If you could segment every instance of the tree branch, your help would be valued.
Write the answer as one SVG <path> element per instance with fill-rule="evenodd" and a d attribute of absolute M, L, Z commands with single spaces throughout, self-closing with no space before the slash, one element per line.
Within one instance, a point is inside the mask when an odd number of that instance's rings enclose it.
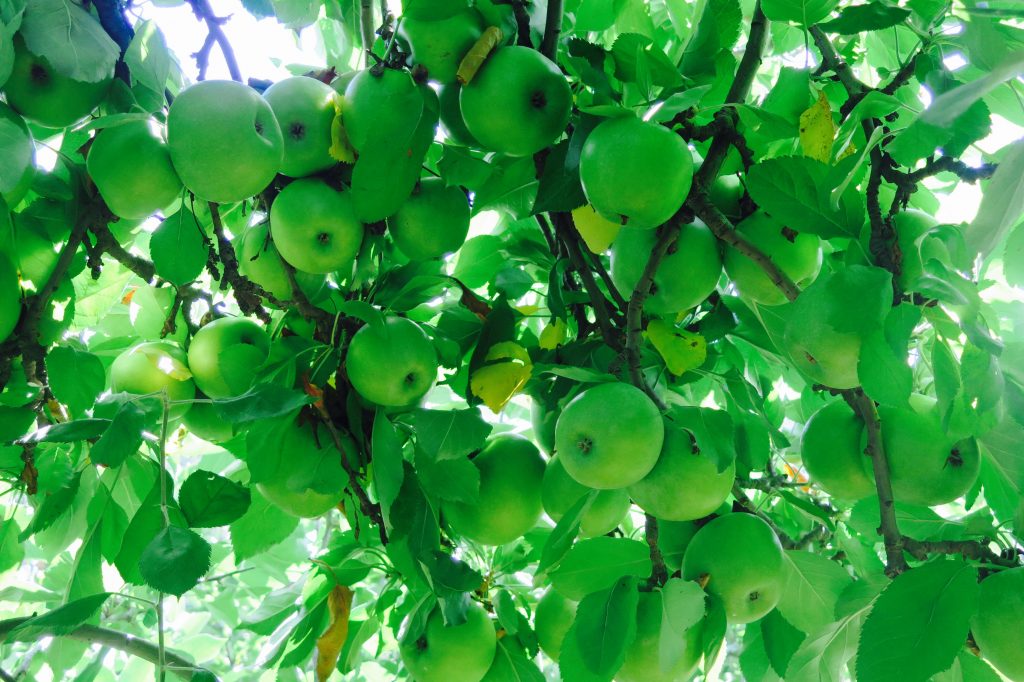
<path fill-rule="evenodd" d="M 96 247 L 100 253 L 107 253 L 125 267 L 147 282 L 151 282 L 156 275 L 153 263 L 141 257 L 132 254 L 123 248 L 113 235 L 105 222 L 96 222 L 90 226 L 90 230 L 96 238 Z"/>
<path fill-rule="evenodd" d="M 649 548 L 652 565 L 652 571 L 648 583 L 649 587 L 662 586 L 666 583 L 668 577 L 668 573 L 662 552 L 659 546 L 659 531 L 658 522 L 656 518 L 650 514 L 645 514 L 645 537 Z"/>
<path fill-rule="evenodd" d="M 564 0 L 548 0 L 546 18 L 545 29 L 539 50 L 542 54 L 553 61 L 555 61 L 557 50 L 558 42 L 562 29 L 562 25 L 564 10 Z"/>
<path fill-rule="evenodd" d="M 217 44 L 223 56 L 232 81 L 244 82 L 232 47 L 221 27 L 230 17 L 217 17 L 214 13 L 208 0 L 187 0 L 197 19 L 206 23 L 208 35 L 202 47 L 194 56 L 196 60 L 198 69 L 198 80 L 204 80 L 208 66 L 209 58 L 213 45 Z"/>
<path fill-rule="evenodd" d="M 225 235 L 224 228 L 217 203 L 208 202 L 217 243 L 218 256 L 224 268 L 223 278 L 221 282 L 222 291 L 230 283 L 234 296 L 239 305 L 240 310 L 245 314 L 252 314 L 265 323 L 270 323 L 270 316 L 262 305 L 261 297 L 265 298 L 273 304 L 283 308 L 284 304 L 240 273 L 238 269 L 238 261 L 232 245 Z"/>
<path fill-rule="evenodd" d="M 371 66 L 373 52 L 372 51 L 375 39 L 373 0 L 360 0 L 360 33 L 363 46 L 364 63 L 367 68 Z"/>
<path fill-rule="evenodd" d="M 388 538 L 380 505 L 372 502 L 359 480 L 357 470 L 350 460 L 339 433 L 326 409 L 321 405 L 319 409 L 324 424 L 328 430 L 334 445 L 340 454 L 341 463 L 349 478 L 349 490 L 358 499 L 362 513 L 377 526 L 380 539 L 385 546 L 388 542 Z"/>
<path fill-rule="evenodd" d="M 530 27 L 530 17 L 526 8 L 526 4 L 525 0 L 493 0 L 493 4 L 504 5 L 511 5 L 517 26 L 517 45 L 527 47 L 533 49 Z"/>
<path fill-rule="evenodd" d="M 967 559 L 972 559 L 1010 568 L 1020 565 L 1017 560 L 999 555 L 991 550 L 986 542 L 960 540 L 948 541 L 920 541 L 904 536 L 902 537 L 903 548 L 918 560 L 926 560 L 930 554 L 938 554 L 959 555 Z"/>

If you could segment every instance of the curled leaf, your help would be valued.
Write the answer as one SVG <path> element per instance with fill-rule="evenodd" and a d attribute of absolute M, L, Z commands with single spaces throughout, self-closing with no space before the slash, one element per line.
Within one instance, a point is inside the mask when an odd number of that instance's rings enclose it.
<path fill-rule="evenodd" d="M 339 656 L 348 637 L 349 621 L 353 593 L 349 587 L 342 585 L 338 585 L 333 588 L 328 597 L 328 606 L 330 617 L 329 626 L 320 637 L 317 642 L 317 657 L 316 672 L 318 682 L 325 682 L 336 668 Z"/>
<path fill-rule="evenodd" d="M 490 53 L 500 45 L 505 36 L 499 27 L 491 26 L 486 29 L 460 63 L 456 76 L 459 83 L 465 85 L 472 81 L 478 71 Z"/>
<path fill-rule="evenodd" d="M 473 395 L 479 397 L 492 412 L 499 413 L 514 395 L 522 390 L 532 373 L 532 363 L 526 350 L 515 342 L 502 342 L 492 346 L 485 357 L 485 364 L 474 372 L 470 380 L 470 389 Z"/>

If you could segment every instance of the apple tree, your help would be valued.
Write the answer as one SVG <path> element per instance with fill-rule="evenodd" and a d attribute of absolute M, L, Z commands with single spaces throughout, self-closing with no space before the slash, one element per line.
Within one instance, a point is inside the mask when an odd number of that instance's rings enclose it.
<path fill-rule="evenodd" d="M 1015 0 L 243 0 L 234 18 L 210 0 L 0 0 L 0 680 L 350 680 L 644 682 L 710 678 L 820 682 L 1024 679 L 1024 127 L 1024 12 Z M 310 59 L 272 82 L 249 77 L 237 52 L 239 18 L 303 37 Z M 202 47 L 179 59 L 169 47 L 178 38 L 163 11 L 191 18 Z M 223 64 L 230 79 L 206 78 L 212 65 Z"/>

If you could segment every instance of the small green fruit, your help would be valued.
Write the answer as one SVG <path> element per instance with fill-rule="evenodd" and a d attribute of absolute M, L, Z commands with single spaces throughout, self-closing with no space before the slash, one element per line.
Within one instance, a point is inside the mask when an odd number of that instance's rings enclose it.
<path fill-rule="evenodd" d="M 558 662 L 563 641 L 575 618 L 577 603 L 564 597 L 550 587 L 538 603 L 535 612 L 534 628 L 539 646 L 550 659 Z"/>
<path fill-rule="evenodd" d="M 351 340 L 345 362 L 348 378 L 354 389 L 365 399 L 376 404 L 391 407 L 405 407 L 415 404 L 429 391 L 437 377 L 438 365 L 436 352 L 432 342 L 416 323 L 406 318 L 388 317 L 382 327 L 367 325 L 358 330 Z"/>
<path fill-rule="evenodd" d="M 816 277 L 821 267 L 822 255 L 819 236 L 807 233 L 797 233 L 786 228 L 762 211 L 758 211 L 737 225 L 736 230 L 762 252 L 792 280 L 802 288 Z M 758 264 L 732 247 L 728 247 L 725 253 L 724 265 L 727 274 L 733 281 L 742 296 L 764 305 L 780 305 L 786 302 L 786 297 Z"/>
<path fill-rule="evenodd" d="M 487 672 L 494 660 L 497 644 L 496 633 L 489 617 L 481 606 L 470 602 L 466 612 L 466 621 L 459 625 L 445 626 L 440 609 L 433 611 L 428 619 L 425 632 L 414 641 L 403 640 L 399 642 L 399 651 L 405 667 L 416 682 L 479 682 Z"/>
<path fill-rule="evenodd" d="M 981 653 L 1002 675 L 1016 682 L 1024 679 L 1024 650 L 1021 627 L 1024 622 L 1024 568 L 1018 567 L 1001 571 L 986 578 L 980 583 L 979 606 L 971 624 L 971 631 Z"/>
<path fill-rule="evenodd" d="M 304 177 L 333 167 L 338 162 L 329 154 L 332 143 L 332 124 L 336 115 L 336 104 L 339 100 L 339 96 L 332 87 L 316 79 L 304 76 L 296 76 L 276 82 L 264 92 L 264 97 L 271 108 L 279 124 L 283 138 L 283 159 L 280 169 L 282 174 L 292 177 Z"/>
<path fill-rule="evenodd" d="M 121 125 L 103 129 L 96 136 L 87 156 L 87 170 L 102 197 L 115 215 L 131 220 L 146 218 L 169 205 L 182 194 L 182 182 L 175 170 L 166 144 L 156 131 L 155 124 L 149 121 L 131 121 Z"/>
<path fill-rule="evenodd" d="M 289 301 L 295 297 L 282 259 L 274 242 L 270 237 L 269 223 L 265 222 L 249 227 L 237 237 L 235 247 L 240 273 L 281 301 Z M 311 301 L 317 299 L 325 284 L 324 275 L 318 275 L 296 270 L 295 276 L 301 290 Z"/>
<path fill-rule="evenodd" d="M 351 268 L 362 244 L 365 228 L 357 216 L 350 191 L 338 191 L 317 178 L 304 178 L 292 182 L 279 193 L 271 206 L 270 217 L 272 237 L 281 257 L 298 270 L 314 274 L 325 274 Z"/>
<path fill-rule="evenodd" d="M 175 419 L 182 417 L 191 407 L 191 402 L 195 397 L 195 385 L 188 367 L 186 354 L 178 345 L 164 341 L 156 341 L 139 344 L 121 353 L 113 362 L 110 369 L 111 387 L 114 392 L 123 392 L 135 395 L 150 395 L 159 396 L 164 390 L 172 404 L 169 411 L 170 418 Z"/>
<path fill-rule="evenodd" d="M 801 458 L 812 482 L 834 497 L 845 500 L 858 500 L 876 493 L 873 477 L 871 458 L 865 455 L 862 443 L 864 436 L 864 424 L 842 400 L 837 400 L 816 411 L 807 422 L 801 441 Z"/>
<path fill-rule="evenodd" d="M 0 101 L 0 138 L 5 140 L 5 165 L 8 170 L 0 170 L 0 196 L 7 205 L 3 210 L 16 207 L 26 195 L 35 176 L 35 147 L 32 135 L 24 119 L 10 107 Z M 25 169 L 19 174 L 15 175 L 11 169 L 20 167 Z"/>
<path fill-rule="evenodd" d="M 412 64 L 424 67 L 430 80 L 445 84 L 456 82 L 456 74 L 461 61 L 480 37 L 483 31 L 483 19 L 476 10 L 466 8 L 442 19 L 423 20 L 408 16 L 404 17 L 398 29 L 398 37 L 401 43 L 411 55 Z"/>
<path fill-rule="evenodd" d="M 412 195 L 387 222 L 389 232 L 400 251 L 412 260 L 426 260 L 440 257 L 458 250 L 465 241 L 470 225 L 470 207 L 465 193 L 458 187 L 448 187 L 442 178 L 428 178 L 420 181 L 418 188 Z"/>
<path fill-rule="evenodd" d="M 197 387 L 210 397 L 216 399 L 236 397 L 250 388 L 256 371 L 263 365 L 269 355 L 270 339 L 265 329 L 256 322 L 248 318 L 226 318 L 218 319 L 200 328 L 193 338 L 188 353 L 188 361 Z"/>
<path fill-rule="evenodd" d="M 591 489 L 579 483 L 568 474 L 557 456 L 548 461 L 543 479 L 541 491 L 544 510 L 552 520 L 558 522 L 579 499 L 590 493 Z M 606 534 L 617 527 L 629 511 L 630 505 L 629 494 L 623 489 L 597 491 L 594 499 L 580 521 L 581 535 L 585 537 L 592 537 Z"/>
<path fill-rule="evenodd" d="M 13 264 L 6 254 L 0 251 L 0 343 L 6 340 L 16 328 L 21 312 L 21 290 L 16 270 Z"/>

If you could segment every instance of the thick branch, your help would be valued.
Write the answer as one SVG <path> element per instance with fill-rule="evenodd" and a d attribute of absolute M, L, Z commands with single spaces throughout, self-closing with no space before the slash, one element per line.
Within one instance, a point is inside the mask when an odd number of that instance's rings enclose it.
<path fill-rule="evenodd" d="M 924 561 L 932 554 L 960 555 L 966 559 L 971 559 L 1006 567 L 1017 567 L 1019 564 L 1017 560 L 999 555 L 989 548 L 987 542 L 971 541 L 920 541 L 904 536 L 902 540 L 904 549 L 917 559 Z"/>
<path fill-rule="evenodd" d="M 130 253 L 121 246 L 109 229 L 105 222 L 97 222 L 90 226 L 90 230 L 97 239 L 96 248 L 102 253 L 107 253 L 125 267 L 147 282 L 152 281 L 156 275 L 153 263 L 145 259 Z"/>
<path fill-rule="evenodd" d="M 206 24 L 208 32 L 207 38 L 200 50 L 194 56 L 196 60 L 198 69 L 198 80 L 204 80 L 208 66 L 210 52 L 214 44 L 218 46 L 225 60 L 231 79 L 240 82 L 244 82 L 232 47 L 221 27 L 227 21 L 228 17 L 217 17 L 214 13 L 208 0 L 188 0 L 193 12 L 197 19 L 202 21 Z"/>
<path fill-rule="evenodd" d="M 533 48 L 531 37 L 529 12 L 526 7 L 526 0 L 494 0 L 494 4 L 505 5 L 511 5 L 517 26 L 517 45 L 526 47 Z"/>
<path fill-rule="evenodd" d="M 558 41 L 561 33 L 564 10 L 564 0 L 548 0 L 546 17 L 545 30 L 539 50 L 545 56 L 554 61 L 556 56 Z"/>
<path fill-rule="evenodd" d="M 321 407 L 320 409 L 324 424 L 327 428 L 334 445 L 340 453 L 341 463 L 349 478 L 349 490 L 358 499 L 362 513 L 377 527 L 382 544 L 388 544 L 388 538 L 380 505 L 372 502 L 359 480 L 358 473 L 353 463 L 349 460 L 348 451 L 342 441 L 340 433 L 333 423 L 325 408 Z"/>
<path fill-rule="evenodd" d="M 218 206 L 215 202 L 210 202 L 209 207 L 217 243 L 218 256 L 224 268 L 224 275 L 221 284 L 222 289 L 229 283 L 232 287 L 234 296 L 242 312 L 247 315 L 252 314 L 265 323 L 269 323 L 270 319 L 269 315 L 262 305 L 261 296 L 279 307 L 284 307 L 283 303 L 244 276 L 239 272 L 237 258 L 232 245 L 226 237 Z"/>
<path fill-rule="evenodd" d="M 648 583 L 651 587 L 664 585 L 668 577 L 668 573 L 662 552 L 659 546 L 659 533 L 658 522 L 656 518 L 650 514 L 645 514 L 645 535 L 649 548 L 652 565 L 652 571 Z"/>

